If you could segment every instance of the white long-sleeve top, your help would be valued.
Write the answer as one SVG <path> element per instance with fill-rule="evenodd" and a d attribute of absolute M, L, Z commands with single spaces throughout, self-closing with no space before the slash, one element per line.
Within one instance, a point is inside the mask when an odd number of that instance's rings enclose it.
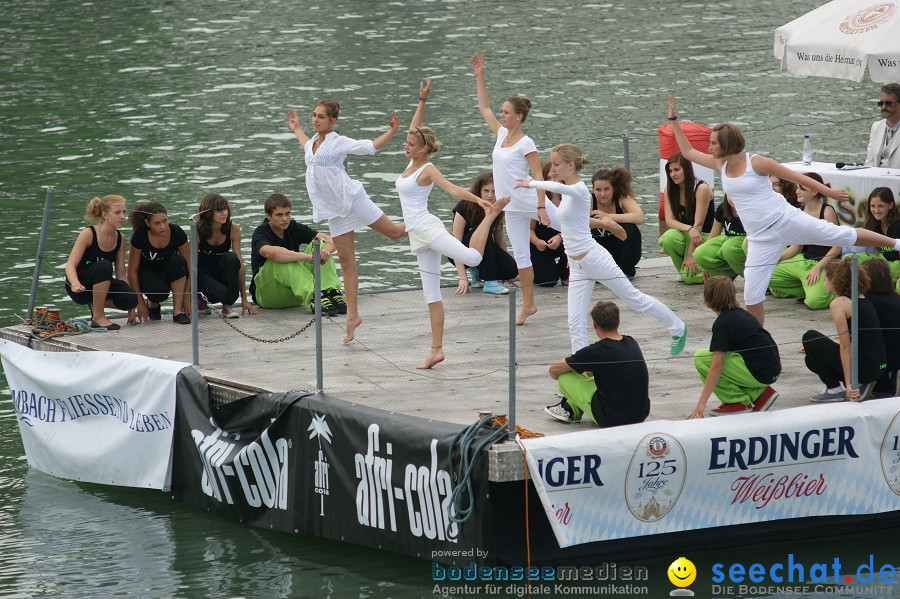
<path fill-rule="evenodd" d="M 556 212 L 557 223 L 551 222 L 551 227 L 561 231 L 566 254 L 570 256 L 578 256 L 598 247 L 590 232 L 590 214 L 591 202 L 590 193 L 584 183 L 580 181 L 572 185 L 549 181 L 534 181 L 529 182 L 529 187 L 561 194 L 561 200 Z"/>
<path fill-rule="evenodd" d="M 372 140 L 356 140 L 340 135 L 335 132 L 329 132 L 314 154 L 312 148 L 319 135 L 317 132 L 305 145 L 306 185 L 313 209 L 313 220 L 319 222 L 333 218 L 346 216 L 350 211 L 354 200 L 358 197 L 369 198 L 361 182 L 350 178 L 347 172 L 345 163 L 348 155 L 373 155 L 376 151 Z"/>

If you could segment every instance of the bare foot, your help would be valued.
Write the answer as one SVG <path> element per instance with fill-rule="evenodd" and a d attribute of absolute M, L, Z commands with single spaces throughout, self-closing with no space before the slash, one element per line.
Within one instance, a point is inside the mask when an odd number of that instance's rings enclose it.
<path fill-rule="evenodd" d="M 523 306 L 522 310 L 516 320 L 516 325 L 523 325 L 528 317 L 536 314 L 537 310 L 536 306 L 533 305 L 529 306 Z"/>
<path fill-rule="evenodd" d="M 443 361 L 445 357 L 441 347 L 435 347 L 437 348 L 432 348 L 426 360 L 415 367 L 418 369 L 430 369 L 435 365 Z"/>
<path fill-rule="evenodd" d="M 362 319 L 358 315 L 352 319 L 348 315 L 346 322 L 346 334 L 342 342 L 344 344 L 348 344 L 353 340 L 355 336 L 355 332 L 356 328 L 362 324 Z"/>

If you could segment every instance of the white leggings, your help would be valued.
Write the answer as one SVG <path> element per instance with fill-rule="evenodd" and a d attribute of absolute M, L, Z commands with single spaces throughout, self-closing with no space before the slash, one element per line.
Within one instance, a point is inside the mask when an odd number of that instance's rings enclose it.
<path fill-rule="evenodd" d="M 600 282 L 612 291 L 632 309 L 638 312 L 645 312 L 655 319 L 673 335 L 681 335 L 684 330 L 684 323 L 666 306 L 656 299 L 636 289 L 628 279 L 605 248 L 598 245 L 590 250 L 582 259 L 577 261 L 569 259 L 570 274 L 568 290 L 568 322 L 572 354 L 588 345 L 588 323 L 592 291 L 595 282 Z"/>
<path fill-rule="evenodd" d="M 456 261 L 461 261 L 467 266 L 477 266 L 482 260 L 482 255 L 477 250 L 467 247 L 449 233 L 439 236 L 427 246 L 420 248 L 416 253 L 426 304 L 429 304 L 442 301 L 440 286 L 441 256 L 447 256 Z"/>
<path fill-rule="evenodd" d="M 521 270 L 532 267 L 530 245 L 531 220 L 536 220 L 538 212 L 505 211 L 505 225 L 508 238 L 513 249 L 513 253 L 518 269 Z M 548 217 L 553 228 L 560 230 L 556 217 L 556 206 L 548 200 L 545 205 Z"/>

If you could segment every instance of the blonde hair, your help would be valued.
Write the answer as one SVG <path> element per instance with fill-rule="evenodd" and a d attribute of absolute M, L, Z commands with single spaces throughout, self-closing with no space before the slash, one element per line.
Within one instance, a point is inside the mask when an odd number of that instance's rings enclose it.
<path fill-rule="evenodd" d="M 434 131 L 429 127 L 423 125 L 423 126 L 412 128 L 408 131 L 408 134 L 413 136 L 420 140 L 426 148 L 428 154 L 436 154 L 440 149 L 441 144 L 437 139 Z"/>
<path fill-rule="evenodd" d="M 101 222 L 103 213 L 108 211 L 113 204 L 125 204 L 124 197 L 116 195 L 107 195 L 102 197 L 95 197 L 90 200 L 86 208 L 85 219 L 89 222 L 96 224 Z"/>
<path fill-rule="evenodd" d="M 558 144 L 552 148 L 551 152 L 555 153 L 565 162 L 574 162 L 576 172 L 581 171 L 585 165 L 590 163 L 589 159 L 585 156 L 579 148 L 572 144 Z"/>

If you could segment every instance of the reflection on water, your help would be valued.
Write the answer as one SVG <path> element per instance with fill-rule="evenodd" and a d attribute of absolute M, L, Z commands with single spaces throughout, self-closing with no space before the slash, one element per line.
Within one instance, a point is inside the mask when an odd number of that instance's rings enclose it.
<path fill-rule="evenodd" d="M 477 50 L 487 53 L 488 89 L 495 109 L 506 95 L 529 95 L 535 106 L 525 126 L 543 154 L 553 145 L 566 141 L 581 145 L 597 169 L 623 162 L 622 133 L 628 133 L 636 193 L 649 218 L 644 226 L 645 256 L 655 252 L 658 163 L 656 127 L 664 121 L 664 94 L 675 93 L 683 117 L 709 123 L 732 120 L 746 128 L 751 148 L 782 160 L 798 159 L 803 133 L 812 134 L 817 161 L 862 160 L 869 124 L 876 119 L 876 86 L 821 79 L 799 79 L 778 72 L 772 53 L 773 29 L 820 4 L 820 0 L 674 3 L 663 1 L 596 3 L 470 1 L 310 2 L 221 3 L 210 0 L 162 3 L 40 0 L 2 4 L 0 60 L 0 220 L 5 226 L 0 259 L 0 325 L 14 324 L 26 305 L 46 184 L 58 186 L 38 301 L 75 313 L 62 287 L 63 265 L 90 196 L 117 192 L 133 203 L 147 198 L 164 202 L 174 222 L 184 225 L 203 195 L 214 189 L 230 199 L 249 254 L 249 233 L 261 219 L 261 202 L 270 192 L 281 191 L 294 200 L 294 217 L 310 223 L 301 152 L 282 121 L 289 106 L 306 113 L 317 98 L 334 97 L 343 103 L 339 129 L 352 137 L 375 136 L 386 129 L 389 110 L 397 110 L 405 127 L 415 106 L 419 78 L 435 79 L 426 117 L 444 145 L 435 162 L 449 179 L 467 188 L 473 176 L 490 165 L 491 136 L 478 114 L 468 57 Z M 155 494 L 76 485 L 27 471 L 6 391 L 0 413 L 0 593 L 86 595 L 88 588 L 133 595 L 400 597 L 432 596 L 425 563 L 318 541 L 270 534 L 194 512 Z M 357 235 L 361 287 L 373 290 L 418 283 L 415 262 L 406 245 L 365 230 Z M 391 218 L 401 213 L 392 182 L 405 165 L 399 138 L 375 156 L 351 159 L 348 168 Z M 453 200 L 438 190 L 431 196 L 433 211 L 449 223 Z"/>

